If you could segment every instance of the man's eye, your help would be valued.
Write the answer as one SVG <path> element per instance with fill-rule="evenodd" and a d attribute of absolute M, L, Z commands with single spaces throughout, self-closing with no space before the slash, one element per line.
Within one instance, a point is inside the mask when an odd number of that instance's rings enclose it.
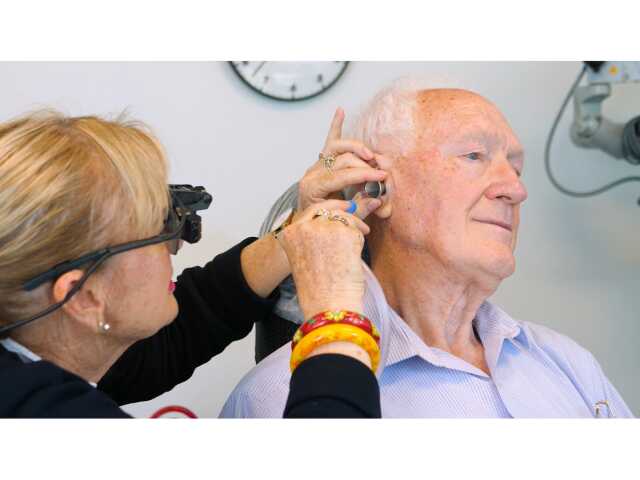
<path fill-rule="evenodd" d="M 478 152 L 473 152 L 468 154 L 462 155 L 465 157 L 471 160 L 479 160 L 480 158 L 480 153 Z"/>

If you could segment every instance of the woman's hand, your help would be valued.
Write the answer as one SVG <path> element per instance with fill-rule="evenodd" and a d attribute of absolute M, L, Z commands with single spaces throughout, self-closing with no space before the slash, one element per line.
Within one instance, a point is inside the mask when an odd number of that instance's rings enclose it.
<path fill-rule="evenodd" d="M 312 205 L 298 215 L 294 222 L 281 232 L 278 239 L 287 256 L 296 285 L 299 303 L 305 319 L 326 310 L 347 310 L 362 312 L 365 284 L 361 255 L 364 244 L 364 235 L 369 234 L 369 228 L 362 220 L 382 204 L 379 199 L 363 198 L 358 201 L 356 211 L 353 215 L 346 213 L 351 202 L 336 200 L 329 200 Z"/>
<path fill-rule="evenodd" d="M 319 160 L 309 169 L 299 183 L 298 207 L 293 218 L 293 224 L 297 223 L 311 206 L 326 201 L 330 198 L 341 198 L 341 191 L 349 186 L 361 184 L 368 181 L 383 181 L 386 177 L 386 172 L 373 168 L 376 164 L 373 153 L 360 141 L 341 139 L 344 114 L 343 109 L 338 109 L 335 114 L 322 153 L 324 155 L 334 155 L 335 163 L 330 171 L 326 168 L 323 161 Z M 269 234 L 244 248 L 241 255 L 242 270 L 248 285 L 257 294 L 266 298 L 291 272 L 288 260 L 281 247 L 281 243 L 276 241 L 273 235 Z M 377 199 L 372 204 L 368 199 L 358 200 L 358 209 L 355 213 L 362 219 L 381 205 Z M 345 210 L 349 202 L 340 202 L 338 209 Z M 315 211 L 323 206 L 313 207 Z M 304 219 L 308 220 L 308 214 Z"/>
<path fill-rule="evenodd" d="M 313 205 L 300 214 L 293 223 L 284 229 L 278 238 L 287 255 L 297 289 L 298 300 L 305 319 L 325 311 L 349 310 L 362 313 L 365 282 L 361 256 L 365 235 L 369 234 L 369 228 L 362 220 L 382 204 L 380 199 L 362 198 L 356 201 L 357 208 L 353 216 L 346 212 L 351 202 L 336 200 L 329 200 Z M 370 368 L 372 364 L 368 353 L 357 344 L 345 341 L 336 341 L 316 347 L 308 356 L 335 353 L 349 356 L 358 360 Z"/>
<path fill-rule="evenodd" d="M 322 152 L 323 156 L 333 156 L 336 161 L 330 170 L 325 165 L 324 160 L 320 159 L 311 167 L 307 171 L 299 183 L 298 211 L 306 210 L 310 205 L 332 198 L 341 198 L 340 192 L 349 186 L 361 184 L 370 181 L 383 181 L 386 177 L 386 172 L 376 169 L 376 163 L 373 152 L 366 147 L 363 143 L 355 140 L 342 139 L 342 129 L 345 115 L 343 110 L 339 107 L 334 116 Z"/>

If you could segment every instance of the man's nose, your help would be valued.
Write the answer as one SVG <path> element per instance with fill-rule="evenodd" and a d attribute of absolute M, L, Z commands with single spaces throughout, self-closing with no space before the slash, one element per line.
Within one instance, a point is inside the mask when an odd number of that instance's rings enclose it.
<path fill-rule="evenodd" d="M 492 182 L 486 192 L 486 196 L 490 199 L 500 199 L 512 204 L 518 204 L 523 202 L 527 199 L 528 194 L 525 186 L 514 167 L 506 160 L 498 165 L 492 173 Z"/>

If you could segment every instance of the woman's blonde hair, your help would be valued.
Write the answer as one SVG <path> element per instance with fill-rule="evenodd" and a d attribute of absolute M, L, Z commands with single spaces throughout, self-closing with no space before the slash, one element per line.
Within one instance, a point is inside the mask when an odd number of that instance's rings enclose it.
<path fill-rule="evenodd" d="M 167 163 L 163 147 L 143 124 L 119 120 L 109 121 L 96 117 L 67 117 L 55 112 L 41 111 L 4 123 L 0 123 L 0 324 L 12 322 L 34 314 L 33 295 L 23 290 L 23 284 L 29 279 L 64 261 L 72 260 L 90 252 L 113 244 L 148 237 L 159 233 L 168 208 Z"/>

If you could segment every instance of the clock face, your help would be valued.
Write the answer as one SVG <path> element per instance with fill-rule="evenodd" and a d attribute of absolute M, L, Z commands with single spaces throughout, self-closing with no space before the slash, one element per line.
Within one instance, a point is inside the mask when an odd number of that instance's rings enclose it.
<path fill-rule="evenodd" d="M 316 96 L 330 88 L 340 77 L 346 69 L 348 62 L 337 61 L 333 62 L 284 62 L 252 61 L 229 62 L 233 69 L 244 82 L 259 93 L 270 98 L 287 101 L 295 101 L 307 99 Z"/>

